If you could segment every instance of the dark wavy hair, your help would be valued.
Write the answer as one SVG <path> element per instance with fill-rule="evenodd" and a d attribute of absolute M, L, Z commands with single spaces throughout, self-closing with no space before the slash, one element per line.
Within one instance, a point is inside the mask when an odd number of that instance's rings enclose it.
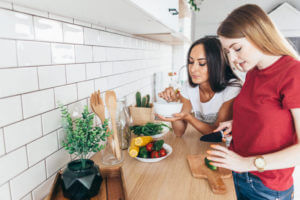
<path fill-rule="evenodd" d="M 211 89 L 215 92 L 219 92 L 225 89 L 228 85 L 234 86 L 241 87 L 238 81 L 238 77 L 234 74 L 231 68 L 228 64 L 227 60 L 222 48 L 220 41 L 215 37 L 204 37 L 194 42 L 189 49 L 187 59 L 187 63 L 188 79 L 189 83 L 192 87 L 196 87 L 198 84 L 193 83 L 190 75 L 188 66 L 190 54 L 193 48 L 197 45 L 201 44 L 204 46 L 206 57 L 206 61 L 208 69 L 209 78 L 209 82 Z"/>

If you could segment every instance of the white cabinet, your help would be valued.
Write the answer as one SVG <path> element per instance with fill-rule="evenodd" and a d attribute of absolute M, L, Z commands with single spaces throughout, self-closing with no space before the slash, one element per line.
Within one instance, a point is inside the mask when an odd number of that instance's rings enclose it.
<path fill-rule="evenodd" d="M 48 12 L 59 15 L 76 19 L 105 27 L 127 33 L 147 37 L 149 35 L 154 39 L 169 43 L 179 43 L 185 40 L 179 32 L 178 23 L 178 15 L 173 15 L 168 9 L 176 9 L 178 12 L 178 0 L 6 0 L 13 3 L 13 4 Z"/>
<path fill-rule="evenodd" d="M 178 32 L 179 29 L 178 24 L 178 16 L 179 4 L 178 0 L 130 0 L 140 8 L 150 15 L 152 17 L 166 26 L 172 30 L 176 32 Z"/>

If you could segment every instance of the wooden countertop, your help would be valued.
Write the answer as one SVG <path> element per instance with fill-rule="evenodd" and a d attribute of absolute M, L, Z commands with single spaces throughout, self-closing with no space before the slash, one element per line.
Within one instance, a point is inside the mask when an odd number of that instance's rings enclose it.
<path fill-rule="evenodd" d="M 122 168 L 126 191 L 129 200 L 192 200 L 196 199 L 215 200 L 236 200 L 233 178 L 223 179 L 228 192 L 225 194 L 213 194 L 206 179 L 198 179 L 193 177 L 190 170 L 186 157 L 188 154 L 200 154 L 198 153 L 206 154 L 206 151 L 209 147 L 210 143 L 200 142 L 199 138 L 202 135 L 193 128 L 189 126 L 185 134 L 181 137 L 177 137 L 171 132 L 167 133 L 162 139 L 168 144 L 172 146 L 173 150 L 172 154 L 167 158 L 161 161 L 154 163 L 144 163 L 132 158 L 128 155 L 127 150 L 122 151 L 125 157 Z"/>

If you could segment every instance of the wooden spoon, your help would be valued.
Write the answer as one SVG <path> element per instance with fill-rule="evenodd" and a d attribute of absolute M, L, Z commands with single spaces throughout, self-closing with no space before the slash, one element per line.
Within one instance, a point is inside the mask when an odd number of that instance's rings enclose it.
<path fill-rule="evenodd" d="M 107 107 L 110 114 L 112 124 L 113 132 L 113 136 L 115 144 L 116 156 L 119 161 L 121 158 L 121 154 L 119 142 L 118 137 L 116 122 L 116 114 L 117 104 L 116 95 L 114 91 L 106 91 L 105 98 L 105 102 Z"/>
<path fill-rule="evenodd" d="M 90 100 L 90 104 L 93 111 L 100 119 L 102 123 L 103 124 L 105 120 L 105 107 L 102 99 L 100 95 L 100 91 L 98 89 L 98 91 L 91 94 Z M 112 150 L 114 156 L 116 156 L 115 149 L 113 143 L 113 139 L 111 134 L 108 138 L 108 143 L 110 146 Z M 110 131 L 109 128 L 108 131 Z"/>

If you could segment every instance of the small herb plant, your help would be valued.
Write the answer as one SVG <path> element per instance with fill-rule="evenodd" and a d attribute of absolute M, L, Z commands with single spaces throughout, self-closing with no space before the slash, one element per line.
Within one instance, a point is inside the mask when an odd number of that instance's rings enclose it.
<path fill-rule="evenodd" d="M 63 147 L 71 154 L 75 154 L 76 157 L 79 156 L 81 160 L 81 167 L 83 170 L 86 166 L 86 161 L 87 157 L 90 152 L 96 152 L 100 151 L 104 149 L 105 145 L 99 145 L 99 141 L 106 141 L 106 138 L 112 134 L 108 130 L 108 123 L 107 119 L 100 127 L 93 125 L 94 114 L 89 112 L 86 105 L 82 113 L 82 117 L 78 118 L 73 121 L 69 112 L 67 108 L 62 105 L 60 105 L 62 116 L 62 123 L 63 127 L 67 134 L 66 139 L 63 143 Z"/>
<path fill-rule="evenodd" d="M 143 107 L 150 108 L 150 95 L 148 94 L 142 98 L 141 95 L 140 91 L 139 93 L 138 91 L 136 94 L 136 107 Z"/>
<path fill-rule="evenodd" d="M 199 7 L 204 0 L 188 0 L 189 5 L 190 3 L 190 8 L 195 11 L 200 11 L 200 7 Z"/>

